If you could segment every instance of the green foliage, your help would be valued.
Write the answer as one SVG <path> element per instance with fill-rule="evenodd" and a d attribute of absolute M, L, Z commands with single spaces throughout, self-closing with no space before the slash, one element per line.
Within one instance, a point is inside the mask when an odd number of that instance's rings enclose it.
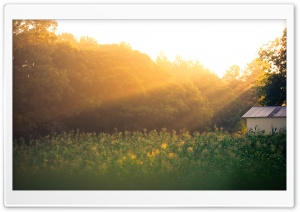
<path fill-rule="evenodd" d="M 281 38 L 279 38 L 263 46 L 259 51 L 259 55 L 262 60 L 267 62 L 270 66 L 268 71 L 264 72 L 259 83 L 257 87 L 257 94 L 259 98 L 260 104 L 266 106 L 272 106 L 276 105 L 280 106 L 286 103 L 286 33 L 286 29 L 285 29 Z"/>
<path fill-rule="evenodd" d="M 54 67 L 51 56 L 53 49 L 54 40 L 56 39 L 54 32 L 57 24 L 55 21 L 14 21 L 14 30 L 13 34 L 14 46 L 13 71 L 13 111 L 14 137 L 37 134 L 37 129 L 49 133 L 49 125 L 55 122 L 53 119 L 59 112 L 58 104 L 62 101 L 64 93 L 69 89 L 68 85 L 69 81 L 65 70 Z"/>
<path fill-rule="evenodd" d="M 220 78 L 202 65 L 199 61 L 185 60 L 178 56 L 171 62 L 162 52 L 154 62 L 148 55 L 133 49 L 130 45 L 123 42 L 119 44 L 102 44 L 90 37 L 75 38 L 70 32 L 59 35 L 54 34 L 58 22 L 51 20 L 16 20 L 13 24 L 13 123 L 14 140 L 23 136 L 28 141 L 30 137 L 36 137 L 40 135 L 52 135 L 65 131 L 76 129 L 86 132 L 101 132 L 112 133 L 116 127 L 121 131 L 129 130 L 133 131 L 146 129 L 151 130 L 165 128 L 177 131 L 184 128 L 190 131 L 211 131 L 215 125 L 229 132 L 238 132 L 241 128 L 241 117 L 250 107 L 258 104 L 258 99 L 255 95 L 254 86 L 261 73 L 271 67 L 272 52 L 265 48 L 264 58 L 253 60 L 243 72 L 239 66 L 231 66 L 224 78 Z M 268 77 L 261 77 L 264 87 L 269 82 L 277 84 L 283 82 L 280 74 Z M 279 67 L 281 63 L 272 63 L 272 67 Z"/>
<path fill-rule="evenodd" d="M 145 129 L 143 131 L 104 133 L 83 133 L 76 131 L 32 139 L 28 145 L 21 139 L 13 146 L 13 190 L 138 190 L 142 189 L 149 190 L 286 190 L 286 136 L 284 132 L 271 135 L 255 135 L 250 133 L 243 135 L 225 133 L 216 128 L 214 132 L 206 133 L 190 132 L 185 130 L 168 132 L 166 129 L 149 131 Z"/>
<path fill-rule="evenodd" d="M 211 109 L 211 97 L 206 93 L 205 88 L 200 86 L 207 82 L 207 78 L 216 79 L 210 83 L 216 84 L 221 83 L 216 76 L 202 66 L 199 62 L 185 61 L 178 56 L 174 62 L 163 62 L 166 58 L 156 62 L 152 61 L 149 56 L 133 49 L 126 43 L 103 45 L 98 44 L 93 38 L 85 37 L 78 39 L 72 35 L 65 33 L 56 37 L 54 33 L 57 23 L 53 21 L 15 21 L 14 26 L 14 81 L 13 85 L 14 101 L 14 138 L 51 134 L 70 129 L 78 129 L 88 132 L 112 132 L 114 128 L 126 130 L 158 129 L 164 127 L 171 129 L 178 130 L 184 127 L 190 130 L 206 130 L 212 126 L 211 121 L 216 109 Z M 218 125 L 226 125 L 226 122 L 217 122 Z M 225 129 L 231 128 L 232 124 Z"/>

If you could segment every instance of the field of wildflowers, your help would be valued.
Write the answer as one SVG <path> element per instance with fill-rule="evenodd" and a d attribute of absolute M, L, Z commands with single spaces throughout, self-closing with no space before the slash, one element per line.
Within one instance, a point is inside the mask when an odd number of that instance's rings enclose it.
<path fill-rule="evenodd" d="M 20 190 L 286 190 L 286 132 L 269 135 L 258 135 L 251 133 L 242 135 L 225 133 L 218 130 L 208 133 L 190 132 L 183 130 L 179 132 L 163 130 L 157 131 L 117 132 L 111 134 L 103 133 L 85 133 L 77 131 L 33 139 L 28 143 L 21 139 L 14 143 L 13 152 L 13 190 Z"/>

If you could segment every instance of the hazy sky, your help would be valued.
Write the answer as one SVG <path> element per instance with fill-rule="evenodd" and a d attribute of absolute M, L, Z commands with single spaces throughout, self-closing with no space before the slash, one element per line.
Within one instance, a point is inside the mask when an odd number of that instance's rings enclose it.
<path fill-rule="evenodd" d="M 154 61 L 160 52 L 164 52 L 170 60 L 174 60 L 175 56 L 179 55 L 184 59 L 198 60 L 206 67 L 220 76 L 222 76 L 225 70 L 231 65 L 236 64 L 243 68 L 247 63 L 252 61 L 256 56 L 259 49 L 263 44 L 276 38 L 281 37 L 285 24 L 284 20 L 207 20 L 58 20 L 58 24 L 57 33 L 70 32 L 78 38 L 82 36 L 89 36 L 97 39 L 100 44 L 105 44 L 125 42 L 131 45 L 132 48 L 148 54 Z"/>

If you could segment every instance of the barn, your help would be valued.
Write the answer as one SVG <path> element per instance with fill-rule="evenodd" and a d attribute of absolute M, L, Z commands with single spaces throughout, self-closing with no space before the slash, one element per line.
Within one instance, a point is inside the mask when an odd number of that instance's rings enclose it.
<path fill-rule="evenodd" d="M 263 107 L 253 107 L 242 116 L 246 121 L 247 128 L 248 130 L 252 129 L 254 131 L 263 131 L 267 134 L 271 134 L 274 130 L 277 132 L 281 130 L 286 129 L 286 107 L 284 106 L 265 106 Z"/>

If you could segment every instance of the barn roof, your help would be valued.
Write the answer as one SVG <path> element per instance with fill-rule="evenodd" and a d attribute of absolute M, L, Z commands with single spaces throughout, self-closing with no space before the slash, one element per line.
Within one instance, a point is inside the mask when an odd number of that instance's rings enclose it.
<path fill-rule="evenodd" d="M 242 116 L 243 118 L 247 118 L 264 117 L 286 117 L 286 107 L 284 106 L 267 106 L 265 107 L 253 107 Z"/>

